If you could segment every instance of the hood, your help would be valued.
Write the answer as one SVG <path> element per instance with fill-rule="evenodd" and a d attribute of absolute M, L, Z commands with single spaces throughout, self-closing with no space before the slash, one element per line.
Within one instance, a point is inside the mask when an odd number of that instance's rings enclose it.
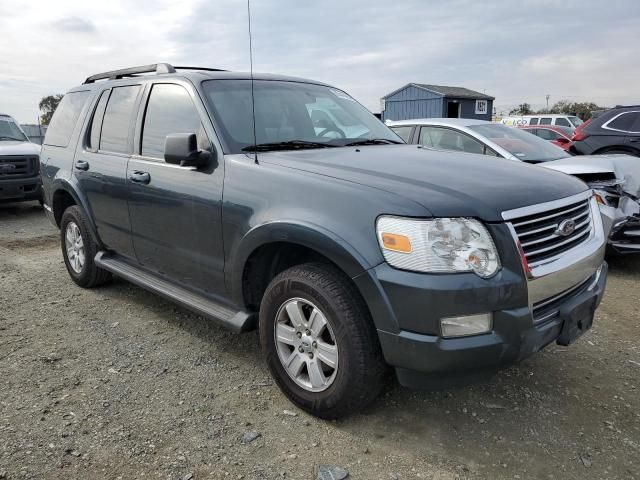
<path fill-rule="evenodd" d="M 41 150 L 41 146 L 30 142 L 12 141 L 8 141 L 0 140 L 0 156 L 21 155 L 39 155 Z"/>
<path fill-rule="evenodd" d="M 640 196 L 640 162 L 637 157 L 623 154 L 617 154 L 613 155 L 592 155 L 576 156 L 549 162 L 542 164 L 543 167 L 559 171 L 576 176 L 593 185 L 598 182 L 616 179 L 620 183 L 622 190 L 636 197 Z"/>
<path fill-rule="evenodd" d="M 501 215 L 503 211 L 564 198 L 584 191 L 588 187 L 582 182 L 569 176 L 536 166 L 491 156 L 433 150 L 421 148 L 414 145 L 380 145 L 376 146 L 351 147 L 260 153 L 258 161 L 328 176 L 368 186 L 403 196 L 423 206 L 434 216 L 462 216 L 475 217 L 488 221 L 502 221 Z"/>

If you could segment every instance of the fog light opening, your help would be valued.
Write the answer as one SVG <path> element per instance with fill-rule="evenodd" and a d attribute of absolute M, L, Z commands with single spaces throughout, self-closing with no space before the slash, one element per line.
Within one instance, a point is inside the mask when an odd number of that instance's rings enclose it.
<path fill-rule="evenodd" d="M 493 326 L 493 313 L 478 314 L 463 316 L 448 317 L 440 319 L 441 327 L 441 334 L 443 338 L 463 337 L 484 334 L 490 332 Z"/>

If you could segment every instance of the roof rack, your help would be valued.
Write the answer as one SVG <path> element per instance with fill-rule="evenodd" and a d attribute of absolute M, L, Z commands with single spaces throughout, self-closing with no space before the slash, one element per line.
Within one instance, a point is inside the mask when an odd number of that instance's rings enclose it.
<path fill-rule="evenodd" d="M 120 79 L 126 77 L 131 77 L 139 74 L 148 73 L 162 74 L 175 73 L 177 69 L 186 70 L 222 71 L 226 71 L 221 69 L 203 67 L 181 66 L 173 66 L 167 63 L 158 63 L 143 66 L 139 66 L 116 70 L 95 74 L 87 78 L 83 83 L 84 84 L 94 83 L 95 81 L 107 79 L 112 80 Z"/>
<path fill-rule="evenodd" d="M 129 77 L 139 74 L 146 73 L 154 73 L 158 74 L 175 73 L 175 68 L 171 65 L 167 63 L 160 63 L 156 64 L 153 64 L 142 66 L 133 67 L 105 72 L 96 74 L 89 77 L 82 83 L 85 84 L 93 83 L 98 80 L 108 79 L 113 80 Z"/>
<path fill-rule="evenodd" d="M 189 66 L 174 66 L 173 68 L 177 70 L 199 70 L 208 71 L 221 72 L 226 71 L 228 70 L 222 69 L 205 67 Z"/>

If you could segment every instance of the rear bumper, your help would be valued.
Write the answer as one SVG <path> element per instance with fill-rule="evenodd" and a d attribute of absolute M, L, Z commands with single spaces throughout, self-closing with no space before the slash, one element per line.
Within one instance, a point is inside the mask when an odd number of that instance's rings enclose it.
<path fill-rule="evenodd" d="M 42 200 L 42 184 L 39 174 L 38 176 L 23 178 L 0 178 L 0 202 L 9 202 L 33 200 Z"/>

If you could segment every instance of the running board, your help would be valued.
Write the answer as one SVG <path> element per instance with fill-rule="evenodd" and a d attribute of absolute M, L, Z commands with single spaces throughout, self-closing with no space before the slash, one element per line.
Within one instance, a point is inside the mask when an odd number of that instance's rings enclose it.
<path fill-rule="evenodd" d="M 162 296 L 196 313 L 213 320 L 225 327 L 237 333 L 245 332 L 254 328 L 254 315 L 244 311 L 239 311 L 202 295 L 196 294 L 184 288 L 175 285 L 159 277 L 137 267 L 133 266 L 117 257 L 101 250 L 96 254 L 95 261 L 96 265 L 132 283 Z"/>

